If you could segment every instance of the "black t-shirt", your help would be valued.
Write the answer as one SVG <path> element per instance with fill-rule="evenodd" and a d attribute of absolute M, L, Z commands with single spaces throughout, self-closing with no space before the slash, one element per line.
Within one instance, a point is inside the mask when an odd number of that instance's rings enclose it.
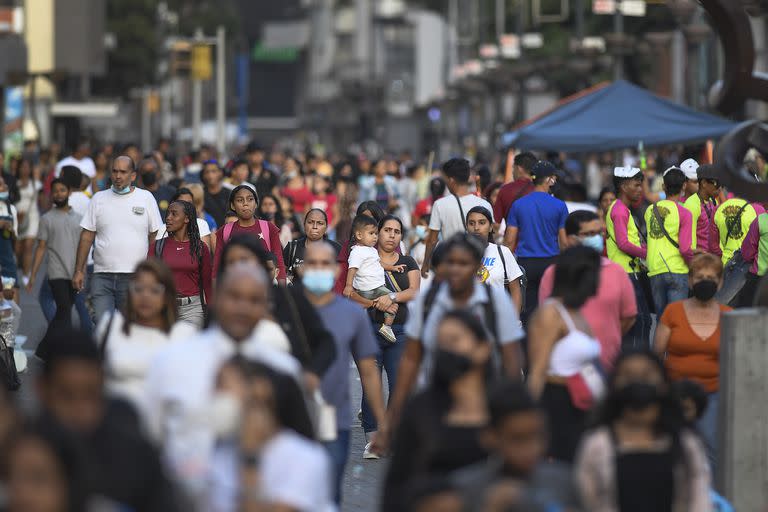
<path fill-rule="evenodd" d="M 218 227 L 219 226 L 223 226 L 225 220 L 226 214 L 229 209 L 229 196 L 231 191 L 226 188 L 224 188 L 216 194 L 212 194 L 206 188 L 204 195 L 204 210 L 213 217 Z"/>
<path fill-rule="evenodd" d="M 401 291 L 408 289 L 410 285 L 408 277 L 408 273 L 413 270 L 420 270 L 415 260 L 410 256 L 399 254 L 399 257 L 395 265 L 405 265 L 405 272 L 385 272 L 385 286 L 394 292 Z M 401 302 L 393 323 L 400 325 L 405 324 L 407 317 L 407 304 Z M 376 309 L 372 309 L 369 313 L 373 321 L 377 323 L 384 323 L 384 313 Z M 400 290 L 395 289 L 390 281 L 390 277 L 393 277 Z"/>
<path fill-rule="evenodd" d="M 292 279 L 297 279 L 297 270 L 303 265 L 305 249 L 306 249 L 306 236 L 290 241 L 283 249 L 283 258 L 288 276 Z M 326 239 L 325 241 L 333 247 L 336 253 L 336 257 L 337 259 L 342 247 L 335 241 Z"/>
<path fill-rule="evenodd" d="M 162 218 L 165 219 L 166 217 L 167 210 L 171 200 L 175 194 L 175 189 L 167 185 L 160 185 L 158 189 L 154 191 L 151 191 L 151 193 L 155 199 L 158 205 Z"/>

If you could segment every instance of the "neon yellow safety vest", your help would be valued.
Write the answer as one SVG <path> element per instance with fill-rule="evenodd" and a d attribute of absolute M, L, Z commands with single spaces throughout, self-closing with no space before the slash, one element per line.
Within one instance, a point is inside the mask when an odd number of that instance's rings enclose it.
<path fill-rule="evenodd" d="M 768 213 L 763 213 L 758 218 L 758 224 L 760 240 L 759 241 L 757 258 L 758 264 L 758 276 L 765 276 L 768 272 Z"/>
<path fill-rule="evenodd" d="M 618 201 L 614 201 L 607 211 L 605 220 L 608 236 L 606 245 L 608 258 L 612 261 L 620 265 L 628 273 L 632 273 L 638 270 L 636 263 L 634 269 L 632 265 L 635 258 L 621 251 L 617 245 L 616 240 L 615 227 L 611 217 L 612 210 Z M 641 246 L 639 231 L 631 214 L 630 213 L 627 228 L 628 230 L 627 237 L 630 242 L 638 246 Z"/>
<path fill-rule="evenodd" d="M 732 257 L 734 252 L 740 248 L 752 222 L 757 218 L 757 214 L 754 208 L 748 204 L 746 200 L 739 198 L 732 198 L 722 203 L 717 209 L 714 216 L 714 221 L 718 229 L 720 246 L 722 253 L 722 261 L 724 265 L 728 263 Z M 746 203 L 747 205 L 742 212 L 740 224 L 734 224 L 739 212 Z M 727 237 L 729 226 L 732 226 L 730 237 Z"/>
<path fill-rule="evenodd" d="M 647 208 L 644 216 L 648 232 L 647 241 L 647 255 L 648 275 L 652 276 L 664 273 L 687 274 L 688 268 L 679 249 L 670 242 L 665 235 L 654 214 L 653 205 Z M 656 203 L 658 210 L 668 234 L 679 245 L 680 217 L 676 202 L 668 200 L 661 200 Z"/>

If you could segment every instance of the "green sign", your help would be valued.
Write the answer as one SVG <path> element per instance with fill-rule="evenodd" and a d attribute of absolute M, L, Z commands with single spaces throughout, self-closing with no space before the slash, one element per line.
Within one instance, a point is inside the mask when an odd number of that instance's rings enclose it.
<path fill-rule="evenodd" d="M 299 51 L 297 48 L 269 48 L 265 47 L 260 43 L 256 43 L 253 48 L 251 55 L 253 60 L 257 62 L 294 62 L 298 59 Z"/>

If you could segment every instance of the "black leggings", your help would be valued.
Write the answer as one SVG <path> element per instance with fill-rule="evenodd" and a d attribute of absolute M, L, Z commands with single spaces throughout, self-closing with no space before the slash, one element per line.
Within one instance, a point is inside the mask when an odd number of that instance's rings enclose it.
<path fill-rule="evenodd" d="M 45 361 L 48 353 L 48 335 L 62 329 L 68 329 L 72 327 L 71 314 L 76 294 L 71 281 L 67 279 L 48 279 L 49 283 L 56 306 L 56 312 L 53 318 L 49 324 L 45 335 L 36 349 L 36 355 Z"/>
<path fill-rule="evenodd" d="M 517 263 L 525 269 L 527 281 L 525 295 L 525 308 L 521 316 L 523 323 L 527 325 L 527 321 L 534 310 L 538 307 L 539 297 L 539 288 L 541 280 L 546 269 L 552 264 L 556 262 L 556 257 L 548 257 L 544 258 L 518 258 Z"/>

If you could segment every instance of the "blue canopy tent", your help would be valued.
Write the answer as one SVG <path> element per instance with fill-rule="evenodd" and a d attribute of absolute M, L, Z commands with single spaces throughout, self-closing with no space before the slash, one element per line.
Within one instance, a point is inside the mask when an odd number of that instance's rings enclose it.
<path fill-rule="evenodd" d="M 660 97 L 644 89 L 621 80 L 613 83 L 600 85 L 566 99 L 550 111 L 525 123 L 516 130 L 502 136 L 502 145 L 523 150 L 548 150 L 572 152 L 585 152 L 614 150 L 635 147 L 642 141 L 646 147 L 678 143 L 690 143 L 719 138 L 737 125 L 733 121 L 700 112 Z"/>

